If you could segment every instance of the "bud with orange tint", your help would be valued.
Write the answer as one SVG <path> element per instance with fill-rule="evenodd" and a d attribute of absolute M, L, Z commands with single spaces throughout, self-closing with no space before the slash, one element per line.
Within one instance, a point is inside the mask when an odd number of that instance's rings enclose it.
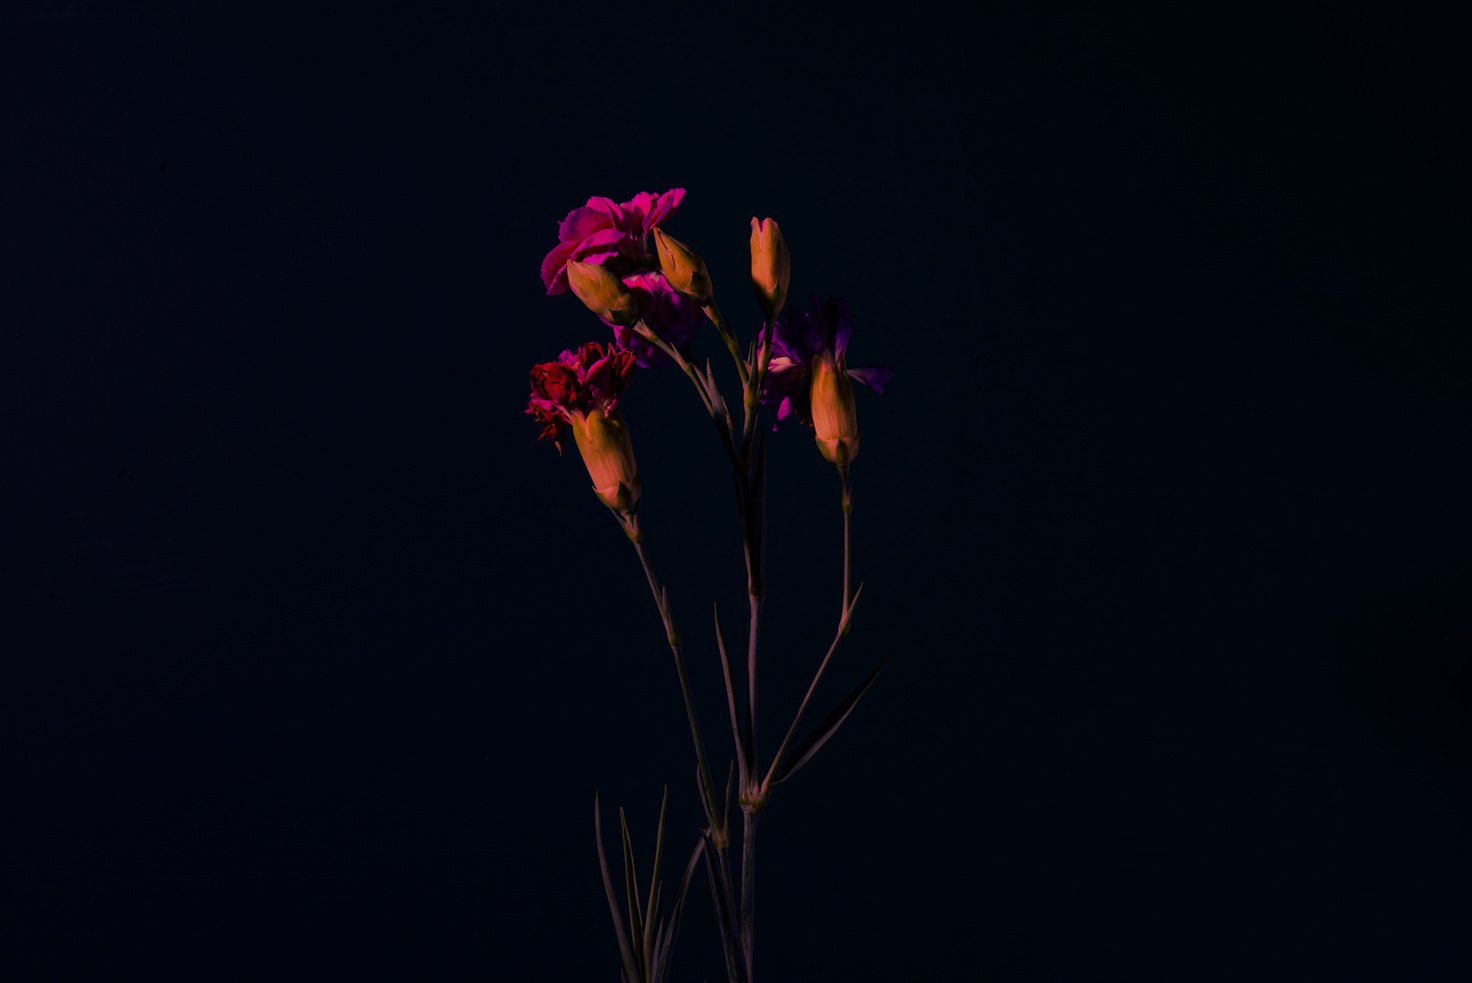
<path fill-rule="evenodd" d="M 859 440 L 853 387 L 845 370 L 828 359 L 819 357 L 813 364 L 809 397 L 810 415 L 817 445 L 825 459 L 841 467 L 847 466 L 858 454 Z"/>
<path fill-rule="evenodd" d="M 655 227 L 653 231 L 660 268 L 667 282 L 676 290 L 696 303 L 703 305 L 708 302 L 713 291 L 713 285 L 706 265 L 702 258 L 683 242 Z"/>
<path fill-rule="evenodd" d="M 539 438 L 553 441 L 562 452 L 569 430 L 591 478 L 595 495 L 610 509 L 628 515 L 636 510 L 642 489 L 628 429 L 617 407 L 635 367 L 635 355 L 591 342 L 574 351 L 563 351 L 556 361 L 537 364 L 531 370 L 531 394 L 526 412 L 543 427 Z"/>
<path fill-rule="evenodd" d="M 576 444 L 593 483 L 594 493 L 607 508 L 631 515 L 637 507 L 641 489 L 637 466 L 627 427 L 621 415 L 616 411 L 606 414 L 597 408 L 583 414 L 574 414 L 569 425 Z"/>
<path fill-rule="evenodd" d="M 818 448 L 827 461 L 846 468 L 857 455 L 860 446 L 853 382 L 858 381 L 880 392 L 893 374 L 883 367 L 849 367 L 846 358 L 851 329 L 846 305 L 835 299 L 814 307 L 810 314 L 791 309 L 786 319 L 773 323 L 772 357 L 763 382 L 762 405 L 775 406 L 777 428 L 794 420 L 813 429 Z"/>
<path fill-rule="evenodd" d="M 611 324 L 628 326 L 635 323 L 641 315 L 641 305 L 639 296 L 628 289 L 618 275 L 603 265 L 570 260 L 566 265 L 568 283 L 572 291 L 592 312 Z"/>
<path fill-rule="evenodd" d="M 772 319 L 781 311 L 786 302 L 791 278 L 791 263 L 787 246 L 776 221 L 770 218 L 759 220 L 753 217 L 751 221 L 750 251 L 751 255 L 751 277 L 756 297 L 767 319 Z"/>

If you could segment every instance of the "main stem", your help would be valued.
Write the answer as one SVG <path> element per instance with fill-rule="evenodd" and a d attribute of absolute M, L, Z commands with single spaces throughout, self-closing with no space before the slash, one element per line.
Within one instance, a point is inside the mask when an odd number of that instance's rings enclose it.
<path fill-rule="evenodd" d="M 755 911 L 757 814 L 764 804 L 764 792 L 757 783 L 760 772 L 758 767 L 757 720 L 759 626 L 762 597 L 752 592 L 749 596 L 748 688 L 750 731 L 751 777 L 741 797 L 743 817 L 742 861 L 742 884 L 740 908 L 740 932 L 748 981 L 754 980 L 754 921 Z"/>

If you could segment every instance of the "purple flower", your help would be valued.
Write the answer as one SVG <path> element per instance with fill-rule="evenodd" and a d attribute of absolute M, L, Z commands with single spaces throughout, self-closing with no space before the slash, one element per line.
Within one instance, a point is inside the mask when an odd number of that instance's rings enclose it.
<path fill-rule="evenodd" d="M 763 388 L 762 404 L 778 406 L 774 431 L 794 419 L 815 431 L 815 438 L 825 459 L 843 466 L 858 454 L 859 440 L 851 380 L 856 380 L 881 393 L 893 373 L 884 367 L 847 367 L 846 352 L 851 331 L 847 305 L 834 297 L 819 307 L 814 299 L 812 313 L 803 313 L 789 307 L 787 322 L 773 321 L 772 355 Z"/>
<path fill-rule="evenodd" d="M 559 225 L 559 243 L 543 259 L 540 276 L 550 296 L 568 290 L 567 264 L 571 260 L 606 266 L 636 295 L 644 322 L 659 338 L 676 347 L 688 343 L 705 319 L 701 307 L 673 289 L 659 270 L 657 258 L 649 248 L 648 234 L 676 212 L 686 192 L 680 187 L 658 195 L 642 192 L 629 201 L 617 203 L 606 197 L 591 197 L 585 206 L 571 211 Z M 622 349 L 634 352 L 640 365 L 649 366 L 664 360 L 657 348 L 637 336 L 631 328 L 603 319 L 614 331 L 616 343 Z"/>
<path fill-rule="evenodd" d="M 659 270 L 640 272 L 623 277 L 623 282 L 633 293 L 647 299 L 642 309 L 644 323 L 660 338 L 675 347 L 687 344 L 705 320 L 705 314 L 699 305 L 674 289 Z M 621 348 L 634 353 L 639 365 L 647 367 L 669 361 L 655 346 L 638 336 L 631 327 L 612 324 L 617 345 Z"/>

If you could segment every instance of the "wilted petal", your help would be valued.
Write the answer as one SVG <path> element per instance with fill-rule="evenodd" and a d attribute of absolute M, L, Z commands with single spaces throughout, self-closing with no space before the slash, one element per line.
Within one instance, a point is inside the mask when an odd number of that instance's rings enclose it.
<path fill-rule="evenodd" d="M 845 353 L 851 332 L 851 326 L 846 303 L 837 297 L 827 301 L 824 307 L 823 316 L 830 349 L 837 358 L 841 359 Z"/>
<path fill-rule="evenodd" d="M 892 379 L 894 373 L 887 368 L 876 366 L 849 368 L 848 373 L 849 377 L 866 385 L 878 393 L 884 393 L 884 385 Z"/>

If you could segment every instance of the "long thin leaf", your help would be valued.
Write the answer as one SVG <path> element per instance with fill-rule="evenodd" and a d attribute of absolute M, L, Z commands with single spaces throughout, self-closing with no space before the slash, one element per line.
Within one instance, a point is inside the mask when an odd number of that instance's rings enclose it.
<path fill-rule="evenodd" d="M 595 791 L 595 840 L 602 879 L 623 964 L 622 974 L 626 980 L 635 981 L 639 979 L 632 950 L 622 923 L 622 913 L 619 908 L 608 865 L 601 830 L 601 812 L 598 795 Z"/>
<path fill-rule="evenodd" d="M 744 785 L 747 775 L 747 762 L 749 758 L 749 746 L 750 720 L 748 715 L 745 733 L 738 722 L 737 703 L 728 652 L 719 618 L 718 605 L 713 605 L 714 626 L 722 670 L 722 677 L 726 692 L 730 722 L 739 765 Z"/>
<path fill-rule="evenodd" d="M 626 890 L 630 924 L 630 935 L 636 943 L 643 938 L 641 904 L 632 844 L 624 810 L 620 807 L 619 812 L 624 858 Z M 642 949 L 639 954 L 638 965 L 643 969 Z M 641 973 L 640 980 L 644 978 Z"/>
<path fill-rule="evenodd" d="M 668 788 L 666 784 L 663 791 L 657 826 L 655 851 L 643 927 L 643 945 L 646 955 L 646 963 L 650 962 L 656 916 L 659 912 L 657 896 L 668 799 Z"/>
<path fill-rule="evenodd" d="M 777 777 L 774 784 L 780 784 L 795 775 L 838 730 L 852 712 L 860 699 L 877 678 L 887 662 L 881 662 L 852 693 L 848 696 L 798 745 Z"/>
<path fill-rule="evenodd" d="M 702 838 L 696 843 L 688 862 L 670 913 L 669 921 L 661 926 L 656 944 L 656 958 L 654 972 L 654 983 L 662 983 L 667 975 L 674 942 L 678 932 L 680 919 L 690 883 L 698 862 L 704 851 L 706 841 Z"/>
<path fill-rule="evenodd" d="M 738 952 L 731 913 L 727 880 L 717 871 L 717 864 L 712 855 L 713 851 L 708 847 L 702 853 L 705 862 L 718 924 L 727 971 L 728 979 L 740 983 L 745 981 L 744 963 Z"/>

